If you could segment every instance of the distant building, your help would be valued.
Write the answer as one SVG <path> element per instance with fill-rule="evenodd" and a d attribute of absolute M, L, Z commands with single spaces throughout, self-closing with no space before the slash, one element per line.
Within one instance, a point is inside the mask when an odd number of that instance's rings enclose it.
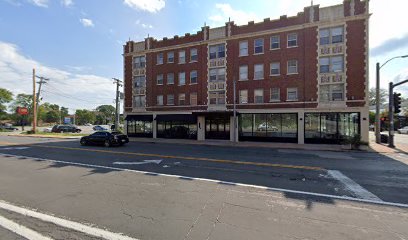
<path fill-rule="evenodd" d="M 303 11 L 292 17 L 283 16 L 275 20 L 266 19 L 258 23 L 250 22 L 246 25 L 238 26 L 232 21 L 220 27 L 212 28 L 205 26 L 198 33 L 159 40 L 150 37 L 141 42 L 128 41 L 124 47 L 124 82 L 125 94 L 124 105 L 127 135 L 135 137 L 209 139 L 220 139 L 233 140 L 234 135 L 241 141 L 266 141 L 304 143 L 340 143 L 345 137 L 361 134 L 363 141 L 368 141 L 368 72 L 368 46 L 369 2 L 361 0 L 345 0 L 343 4 L 321 8 L 317 5 L 305 7 Z M 236 99 L 237 125 L 235 131 L 233 125 L 234 80 L 236 84 Z"/>

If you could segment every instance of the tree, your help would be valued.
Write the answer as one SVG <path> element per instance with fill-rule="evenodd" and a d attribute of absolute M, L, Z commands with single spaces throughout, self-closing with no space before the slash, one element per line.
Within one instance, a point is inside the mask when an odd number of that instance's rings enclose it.
<path fill-rule="evenodd" d="M 101 105 L 96 108 L 97 113 L 98 112 L 101 113 L 104 119 L 104 122 L 103 120 L 102 124 L 106 124 L 113 119 L 114 119 L 115 113 L 115 108 L 111 105 Z"/>
<path fill-rule="evenodd" d="M 52 123 L 59 122 L 59 116 L 60 118 L 59 111 L 51 110 L 46 113 L 46 116 L 45 121 L 49 123 Z"/>
<path fill-rule="evenodd" d="M 94 112 L 84 109 L 77 109 L 75 113 L 76 120 L 76 124 L 81 125 L 88 123 L 94 123 L 96 117 Z"/>
<path fill-rule="evenodd" d="M 370 124 L 374 124 L 375 122 L 375 114 L 376 116 L 375 112 L 371 112 L 370 110 L 369 115 L 369 122 Z"/>
<path fill-rule="evenodd" d="M 5 89 L 1 88 L 0 89 L 0 115 L 2 115 L 6 113 L 6 108 L 5 104 L 11 102 L 13 99 L 13 94 L 9 91 Z"/>
<path fill-rule="evenodd" d="M 23 94 L 18 94 L 15 99 L 12 103 L 10 107 L 13 112 L 15 112 L 17 107 L 24 107 L 28 108 L 29 112 L 32 113 L 33 102 L 33 98 L 32 95 L 21 93 Z"/>
<path fill-rule="evenodd" d="M 376 104 L 376 90 L 375 88 L 371 88 L 369 91 L 369 105 L 371 106 L 375 106 Z M 386 89 L 380 89 L 380 106 L 385 103 L 388 102 L 388 93 Z"/>

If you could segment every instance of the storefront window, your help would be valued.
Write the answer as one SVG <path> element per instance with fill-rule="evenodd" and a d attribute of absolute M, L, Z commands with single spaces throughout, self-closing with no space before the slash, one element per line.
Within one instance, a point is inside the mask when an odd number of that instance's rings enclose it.
<path fill-rule="evenodd" d="M 320 138 L 320 114 L 318 113 L 313 113 L 305 115 L 305 138 Z"/>
<path fill-rule="evenodd" d="M 282 114 L 282 137 L 297 138 L 297 115 L 293 114 Z"/>

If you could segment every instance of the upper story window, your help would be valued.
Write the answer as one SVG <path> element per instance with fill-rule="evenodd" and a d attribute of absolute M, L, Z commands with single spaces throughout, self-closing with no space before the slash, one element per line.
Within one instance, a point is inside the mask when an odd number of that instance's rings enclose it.
<path fill-rule="evenodd" d="M 279 49 L 280 47 L 280 39 L 279 35 L 275 35 L 277 36 L 271 36 L 270 41 L 270 49 Z"/>
<path fill-rule="evenodd" d="M 280 101 L 280 88 L 271 88 L 271 92 L 270 99 L 271 102 L 275 102 Z"/>
<path fill-rule="evenodd" d="M 174 52 L 168 52 L 167 55 L 167 63 L 174 63 Z"/>
<path fill-rule="evenodd" d="M 157 56 L 157 64 L 163 64 L 163 53 L 158 53 Z"/>
<path fill-rule="evenodd" d="M 287 45 L 289 48 L 292 47 L 296 47 L 298 46 L 297 39 L 297 33 L 291 33 L 287 35 Z"/>
<path fill-rule="evenodd" d="M 190 93 L 190 105 L 194 105 L 193 106 L 197 105 L 197 92 L 192 92 L 194 93 Z"/>
<path fill-rule="evenodd" d="M 181 64 L 185 63 L 186 61 L 185 55 L 185 51 L 184 50 L 180 51 L 179 51 L 178 55 L 179 53 L 178 63 Z"/>
<path fill-rule="evenodd" d="M 248 103 L 248 90 L 240 90 L 239 93 L 239 102 L 240 104 L 244 104 Z"/>
<path fill-rule="evenodd" d="M 134 79 L 134 87 L 139 88 L 147 86 L 145 85 L 146 77 L 144 76 L 135 76 Z"/>
<path fill-rule="evenodd" d="M 254 103 L 263 103 L 264 101 L 264 90 L 262 89 L 255 89 L 254 92 Z"/>
<path fill-rule="evenodd" d="M 158 76 L 157 74 L 157 85 L 163 85 L 163 74 L 159 74 Z"/>
<path fill-rule="evenodd" d="M 186 101 L 185 103 L 185 95 L 186 94 L 183 93 L 179 94 L 178 98 L 179 104 L 180 105 L 185 105 Z"/>
<path fill-rule="evenodd" d="M 161 105 L 163 105 L 163 95 L 157 95 L 157 100 L 156 104 L 160 106 Z"/>
<path fill-rule="evenodd" d="M 320 102 L 337 101 L 343 101 L 344 99 L 344 84 L 331 84 L 327 85 L 321 85 L 320 88 Z"/>
<path fill-rule="evenodd" d="M 254 67 L 254 80 L 260 80 L 264 78 L 264 64 L 255 64 Z"/>
<path fill-rule="evenodd" d="M 324 57 L 319 59 L 320 71 L 320 73 L 339 72 L 343 72 L 344 70 L 344 60 L 343 56 L 335 56 L 331 57 Z"/>
<path fill-rule="evenodd" d="M 173 84 L 174 84 L 174 73 L 168 73 L 167 76 L 167 83 L 168 85 Z"/>
<path fill-rule="evenodd" d="M 173 94 L 169 94 L 168 96 L 167 94 L 167 105 L 174 105 L 174 95 Z"/>
<path fill-rule="evenodd" d="M 271 76 L 275 76 L 280 75 L 280 63 L 278 62 L 272 62 L 270 65 L 270 74 Z"/>
<path fill-rule="evenodd" d="M 190 51 L 190 62 L 193 62 L 198 61 L 198 55 L 197 50 L 196 48 L 192 48 Z"/>
<path fill-rule="evenodd" d="M 213 69 L 210 69 L 210 82 L 219 81 L 225 81 L 225 68 L 217 68 Z"/>
<path fill-rule="evenodd" d="M 248 41 L 242 41 L 240 42 L 239 43 L 239 56 L 248 56 Z"/>
<path fill-rule="evenodd" d="M 254 40 L 254 54 L 259 54 L 264 52 L 264 39 L 261 38 L 259 39 Z"/>
<path fill-rule="evenodd" d="M 298 93 L 297 88 L 287 88 L 287 101 L 297 101 L 298 99 Z"/>
<path fill-rule="evenodd" d="M 197 82 L 197 72 L 198 71 L 194 70 L 190 72 L 190 84 L 196 84 Z"/>
<path fill-rule="evenodd" d="M 248 65 L 243 65 L 239 67 L 239 80 L 248 80 Z"/>
<path fill-rule="evenodd" d="M 210 56 L 209 57 L 210 59 L 223 58 L 225 57 L 225 44 L 218 44 L 220 45 L 216 45 L 210 46 L 210 53 L 209 51 Z"/>
<path fill-rule="evenodd" d="M 134 57 L 133 60 L 133 67 L 136 68 L 144 68 L 146 64 L 146 61 L 145 56 L 136 56 L 138 57 Z"/>
<path fill-rule="evenodd" d="M 179 80 L 178 78 L 179 82 L 178 81 L 179 85 L 178 83 L 179 86 L 185 85 L 185 72 L 180 72 L 179 75 Z"/>
<path fill-rule="evenodd" d="M 298 72 L 298 61 L 296 60 L 289 60 L 287 63 L 287 74 L 297 74 Z"/>
<path fill-rule="evenodd" d="M 331 28 L 323 29 L 319 30 L 319 33 L 320 45 L 324 45 L 329 44 L 339 43 L 343 42 L 343 27 L 334 27 L 336 28 Z"/>
<path fill-rule="evenodd" d="M 138 108 L 143 107 L 145 106 L 146 100 L 146 96 L 142 95 L 137 95 L 139 96 L 135 96 L 134 99 L 134 107 Z"/>

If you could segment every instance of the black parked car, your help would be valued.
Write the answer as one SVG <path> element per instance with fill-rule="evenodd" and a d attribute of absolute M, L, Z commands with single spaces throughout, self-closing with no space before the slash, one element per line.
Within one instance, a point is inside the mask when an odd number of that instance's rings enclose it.
<path fill-rule="evenodd" d="M 80 144 L 83 145 L 104 145 L 105 147 L 109 147 L 115 145 L 124 145 L 124 144 L 129 142 L 128 136 L 119 132 L 98 131 L 88 136 L 85 136 L 80 139 Z"/>
<path fill-rule="evenodd" d="M 74 125 L 56 125 L 52 128 L 51 132 L 58 133 L 70 132 L 71 133 L 77 133 L 81 132 L 81 129 L 80 129 Z"/>

